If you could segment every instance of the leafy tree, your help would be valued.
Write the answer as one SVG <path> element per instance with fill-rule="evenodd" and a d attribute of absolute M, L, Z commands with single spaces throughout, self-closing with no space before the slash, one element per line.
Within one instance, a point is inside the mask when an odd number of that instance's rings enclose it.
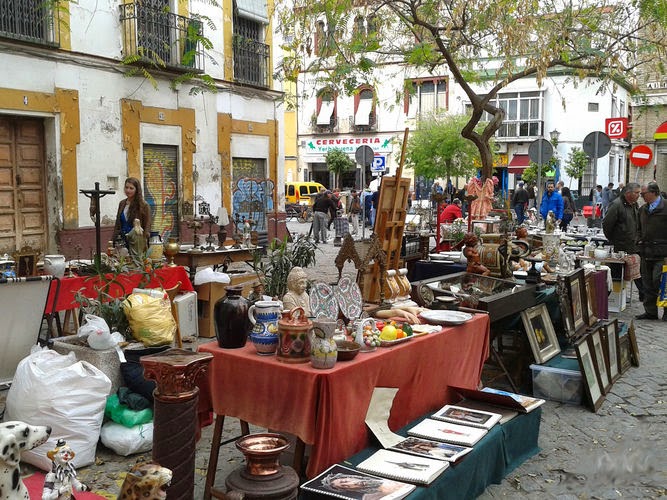
<path fill-rule="evenodd" d="M 340 174 L 354 169 L 356 166 L 355 162 L 343 151 L 340 149 L 334 148 L 329 150 L 325 156 L 325 160 L 328 170 L 334 174 L 334 186 L 339 187 Z"/>
<path fill-rule="evenodd" d="M 406 165 L 411 166 L 414 170 L 415 175 L 424 177 L 428 179 L 445 178 L 460 176 L 466 177 L 476 170 L 474 162 L 479 160 L 479 153 L 472 143 L 461 136 L 461 131 L 468 120 L 467 115 L 450 115 L 442 118 L 434 117 L 419 121 L 416 131 L 410 134 L 406 151 Z"/>
<path fill-rule="evenodd" d="M 524 171 L 521 175 L 522 180 L 526 182 L 530 182 L 537 181 L 538 177 L 539 169 L 539 165 L 536 163 L 531 161 L 528 167 Z M 547 163 L 542 165 L 541 178 L 542 182 L 545 181 L 547 176 L 555 172 L 557 159 L 553 156 Z"/>
<path fill-rule="evenodd" d="M 493 164 L 491 140 L 504 118 L 504 110 L 494 105 L 494 99 L 500 90 L 516 80 L 527 77 L 536 78 L 539 83 L 546 78 L 551 68 L 565 69 L 577 80 L 593 77 L 590 81 L 602 88 L 625 80 L 638 66 L 650 61 L 667 59 L 667 30 L 658 28 L 667 26 L 667 3 L 663 0 L 580 0 L 572 3 L 553 0 L 349 0 L 276 0 L 277 26 L 289 36 L 282 49 L 302 55 L 284 60 L 280 75 L 289 79 L 305 71 L 320 84 L 350 93 L 361 83 L 374 83 L 381 78 L 376 68 L 414 67 L 435 74 L 449 73 L 465 94 L 472 107 L 472 113 L 461 134 L 474 143 L 480 153 L 483 179 L 491 176 Z M 317 27 L 323 21 L 326 27 L 326 50 L 318 49 Z M 492 117 L 480 131 L 476 128 L 487 111 Z M 367 21 L 365 29 L 360 29 L 356 16 Z M 483 90 L 477 92 L 472 85 L 483 84 Z"/>
<path fill-rule="evenodd" d="M 570 179 L 570 186 L 572 179 L 580 179 L 583 175 L 590 161 L 589 156 L 584 151 L 577 147 L 573 147 L 569 152 L 567 160 L 565 162 L 565 171 Z"/>

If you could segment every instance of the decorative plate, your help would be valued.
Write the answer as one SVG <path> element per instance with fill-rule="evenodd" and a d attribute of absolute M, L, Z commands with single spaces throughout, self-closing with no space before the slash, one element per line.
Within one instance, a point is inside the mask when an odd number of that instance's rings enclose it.
<path fill-rule="evenodd" d="M 392 347 L 392 346 L 406 342 L 412 339 L 413 336 L 408 336 L 393 340 L 381 340 L 381 347 Z"/>
<path fill-rule="evenodd" d="M 459 325 L 473 318 L 472 314 L 459 311 L 441 310 L 429 310 L 427 311 L 422 311 L 419 316 L 430 323 L 449 325 Z"/>
<path fill-rule="evenodd" d="M 342 276 L 335 288 L 335 296 L 341 311 L 347 319 L 357 319 L 361 315 L 362 307 L 361 292 L 358 285 L 348 276 Z"/>
<path fill-rule="evenodd" d="M 332 287 L 325 283 L 320 282 L 314 284 L 310 292 L 310 301 L 311 315 L 315 317 L 324 317 L 334 319 L 334 320 L 338 318 L 338 303 Z"/>

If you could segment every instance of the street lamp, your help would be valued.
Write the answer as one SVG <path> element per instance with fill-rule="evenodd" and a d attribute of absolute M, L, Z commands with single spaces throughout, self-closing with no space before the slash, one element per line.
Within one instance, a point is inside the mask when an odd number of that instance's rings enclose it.
<path fill-rule="evenodd" d="M 549 132 L 550 139 L 552 144 L 554 148 L 554 154 L 556 166 L 556 170 L 554 178 L 557 183 L 560 179 L 560 161 L 557 148 L 559 141 L 560 132 L 556 129 Z"/>

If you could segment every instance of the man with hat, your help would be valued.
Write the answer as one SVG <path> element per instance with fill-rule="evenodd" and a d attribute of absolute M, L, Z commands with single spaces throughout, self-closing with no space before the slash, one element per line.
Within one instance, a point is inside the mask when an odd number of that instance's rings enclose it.
<path fill-rule="evenodd" d="M 512 198 L 512 206 L 517 216 L 517 220 L 518 224 L 522 224 L 525 219 L 525 211 L 527 207 L 529 199 L 529 195 L 526 189 L 524 189 L 524 181 L 519 181 L 517 189 L 516 189 Z"/>

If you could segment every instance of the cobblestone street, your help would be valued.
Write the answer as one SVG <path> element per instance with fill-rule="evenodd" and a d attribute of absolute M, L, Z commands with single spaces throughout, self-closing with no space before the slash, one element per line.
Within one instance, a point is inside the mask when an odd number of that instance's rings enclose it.
<path fill-rule="evenodd" d="M 542 420 L 539 438 L 540 453 L 525 462 L 506 477 L 501 484 L 490 486 L 480 498 L 487 500 L 498 498 L 549 498 L 568 499 L 597 498 L 661 498 L 667 496 L 667 381 L 664 361 L 667 354 L 667 321 L 635 321 L 641 366 L 631 368 L 616 381 L 597 413 L 591 412 L 587 407 L 548 401 L 543 407 Z M 121 475 L 135 463 L 150 459 L 150 453 L 120 458 L 99 444 L 96 464 L 79 470 L 80 479 L 91 486 L 94 491 L 108 498 L 115 498 L 122 482 Z M 330 242 L 318 246 L 317 265 L 307 271 L 311 279 L 333 283 L 338 277 L 333 261 L 339 249 Z M 212 426 L 205 429 L 197 446 L 195 490 L 194 499 L 202 499 L 209 456 Z M 223 488 L 225 476 L 244 463 L 242 456 L 231 443 L 221 448 L 217 477 L 217 485 Z M 622 321 L 630 322 L 635 315 L 643 312 L 635 290 L 629 308 L 616 316 Z M 240 433 L 239 420 L 227 418 L 223 438 L 232 438 Z M 310 225 L 291 222 L 287 225 L 294 232 L 307 232 Z M 291 464 L 292 455 L 284 454 L 283 461 Z M 5 391 L 0 396 L 4 401 Z M 351 266 L 345 270 L 352 272 Z"/>

